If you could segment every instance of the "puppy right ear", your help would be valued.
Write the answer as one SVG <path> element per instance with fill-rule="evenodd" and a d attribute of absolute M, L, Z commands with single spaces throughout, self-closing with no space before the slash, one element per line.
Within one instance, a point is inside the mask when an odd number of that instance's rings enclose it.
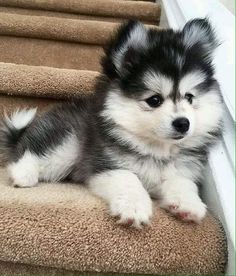
<path fill-rule="evenodd" d="M 208 18 L 197 18 L 187 22 L 182 31 L 183 39 L 183 41 L 187 48 L 190 49 L 195 46 L 196 47 L 203 49 L 202 53 L 203 53 L 205 59 L 211 60 L 213 51 L 219 46 L 219 43 L 216 37 L 215 31 L 214 30 L 209 21 Z"/>
<path fill-rule="evenodd" d="M 135 21 L 129 21 L 121 26 L 118 30 L 115 36 L 113 37 L 105 50 L 106 56 L 102 59 L 103 73 L 111 79 L 118 79 L 123 77 L 127 75 L 131 71 L 133 67 L 139 60 L 140 55 L 147 47 L 148 35 L 147 30 L 141 22 Z"/>

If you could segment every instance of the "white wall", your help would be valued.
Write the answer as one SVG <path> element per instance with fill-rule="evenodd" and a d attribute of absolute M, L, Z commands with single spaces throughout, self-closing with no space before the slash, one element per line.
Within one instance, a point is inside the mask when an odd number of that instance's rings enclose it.
<path fill-rule="evenodd" d="M 219 0 L 229 11 L 235 15 L 235 0 Z"/>

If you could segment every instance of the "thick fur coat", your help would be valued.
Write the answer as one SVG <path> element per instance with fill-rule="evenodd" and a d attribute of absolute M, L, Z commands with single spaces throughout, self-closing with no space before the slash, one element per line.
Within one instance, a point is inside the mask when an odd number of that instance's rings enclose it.
<path fill-rule="evenodd" d="M 206 207 L 198 194 L 198 184 L 202 182 L 203 169 L 206 164 L 210 147 L 216 143 L 221 136 L 223 110 L 222 99 L 218 83 L 214 76 L 212 61 L 212 54 L 218 44 L 213 30 L 207 19 L 196 19 L 187 23 L 182 31 L 146 29 L 141 23 L 132 21 L 122 26 L 109 44 L 102 61 L 104 76 L 99 80 L 95 96 L 79 99 L 56 108 L 39 117 L 36 116 L 36 110 L 21 110 L 4 119 L 0 132 L 0 157 L 7 162 L 8 170 L 14 185 L 22 187 L 32 187 L 40 181 L 60 181 L 66 179 L 79 183 L 85 183 L 93 193 L 103 198 L 108 204 L 112 215 L 119 217 L 121 223 L 125 223 L 138 227 L 149 222 L 152 214 L 152 206 L 151 197 L 159 200 L 160 206 L 183 219 L 199 222 L 205 217 Z"/>

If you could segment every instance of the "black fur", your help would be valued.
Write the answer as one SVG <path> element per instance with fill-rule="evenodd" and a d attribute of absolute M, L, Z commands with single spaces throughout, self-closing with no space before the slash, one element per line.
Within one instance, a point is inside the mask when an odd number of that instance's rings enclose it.
<path fill-rule="evenodd" d="M 127 41 L 130 33 L 138 23 L 134 21 L 132 21 L 121 27 L 114 39 L 110 43 L 106 50 L 106 55 L 102 61 L 104 75 L 105 73 L 112 82 L 117 82 L 122 90 L 126 93 L 126 96 L 131 96 L 147 89 L 142 81 L 142 76 L 148 69 L 153 68 L 155 72 L 159 72 L 173 79 L 177 87 L 180 77 L 187 73 L 197 69 L 205 73 L 209 82 L 213 79 L 214 69 L 212 63 L 212 52 L 218 45 L 214 32 L 207 19 L 196 19 L 187 24 L 182 32 L 170 30 L 162 30 L 150 29 L 147 33 L 147 40 L 145 48 L 135 48 L 134 46 L 130 46 L 124 55 L 122 62 L 122 69 L 117 68 L 114 61 L 114 56 L 123 46 Z M 204 41 L 200 40 L 188 47 L 184 42 L 183 38 L 186 33 L 190 32 L 192 28 L 198 28 L 200 33 L 202 31 L 204 37 Z M 174 90 L 172 96 L 174 100 L 178 96 L 178 91 Z M 131 61 L 127 68 L 127 59 Z M 182 63 L 180 67 L 179 58 Z M 178 55 L 179 59 L 176 58 Z"/>

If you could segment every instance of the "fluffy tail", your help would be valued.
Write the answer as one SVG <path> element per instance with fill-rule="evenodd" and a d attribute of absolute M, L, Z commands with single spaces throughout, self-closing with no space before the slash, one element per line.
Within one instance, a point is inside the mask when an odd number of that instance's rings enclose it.
<path fill-rule="evenodd" d="M 11 161 L 15 154 L 15 149 L 18 142 L 20 138 L 29 124 L 32 122 L 36 114 L 37 109 L 33 109 L 28 109 L 18 110 L 14 112 L 9 118 L 7 114 L 1 123 L 0 121 L 0 163 L 4 163 L 9 162 Z"/>

